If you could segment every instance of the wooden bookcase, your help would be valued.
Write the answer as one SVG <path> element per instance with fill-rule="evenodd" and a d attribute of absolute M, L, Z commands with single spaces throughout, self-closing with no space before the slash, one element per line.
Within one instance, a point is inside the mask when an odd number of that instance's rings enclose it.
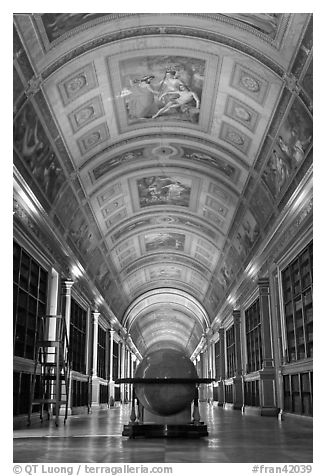
<path fill-rule="evenodd" d="M 282 280 L 286 339 L 287 359 L 289 363 L 313 357 L 313 319 L 312 286 L 313 281 L 312 270 L 312 242 L 282 271 Z"/>
<path fill-rule="evenodd" d="M 98 341 L 97 348 L 98 346 L 97 353 L 97 373 L 98 377 L 105 379 L 107 378 L 106 371 L 106 345 L 107 335 L 106 331 L 100 326 L 98 326 Z"/>
<path fill-rule="evenodd" d="M 245 312 L 246 339 L 247 351 L 247 374 L 258 370 L 262 368 L 262 354 L 261 331 L 261 325 L 260 312 L 259 299 L 257 299 Z"/>
<path fill-rule="evenodd" d="M 87 311 L 82 308 L 74 299 L 71 299 L 70 333 L 70 343 L 72 366 L 72 370 L 85 374 L 86 372 L 86 339 L 87 317 Z"/>
<path fill-rule="evenodd" d="M 226 346 L 227 368 L 227 377 L 229 378 L 234 376 L 235 374 L 236 367 L 235 356 L 235 338 L 234 325 L 233 325 L 228 329 L 226 331 Z"/>

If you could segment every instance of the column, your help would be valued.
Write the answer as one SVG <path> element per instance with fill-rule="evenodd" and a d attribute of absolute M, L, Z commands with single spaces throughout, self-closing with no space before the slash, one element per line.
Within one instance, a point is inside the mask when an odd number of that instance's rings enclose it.
<path fill-rule="evenodd" d="M 50 280 L 49 299 L 49 316 L 56 316 L 58 313 L 58 301 L 59 279 L 59 275 L 52 267 Z M 49 323 L 48 321 L 47 336 L 48 340 L 56 340 L 56 332 L 55 319 L 50 319 Z"/>
<path fill-rule="evenodd" d="M 216 364 L 215 347 L 215 341 L 214 344 L 211 340 L 211 362 L 212 378 L 216 378 Z"/>
<path fill-rule="evenodd" d="M 236 369 L 235 373 L 236 377 L 238 377 L 242 375 L 242 370 L 241 349 L 241 340 L 240 319 L 240 311 L 238 310 L 234 310 L 232 315 L 233 315 L 234 328 L 235 338 L 235 349 Z"/>
<path fill-rule="evenodd" d="M 105 334 L 105 378 L 107 385 L 107 400 L 106 402 L 109 407 L 110 392 L 109 389 L 109 352 L 110 338 L 108 329 L 106 329 Z"/>
<path fill-rule="evenodd" d="M 62 315 L 64 316 L 66 325 L 68 341 L 69 341 L 70 331 L 70 327 L 71 305 L 71 290 L 74 283 L 72 280 L 64 280 L 66 281 L 62 281 Z"/>
<path fill-rule="evenodd" d="M 204 356 L 204 352 L 202 349 L 199 355 L 200 359 L 199 364 L 200 374 L 200 378 L 205 378 L 205 371 Z M 206 393 L 204 389 L 204 387 L 206 386 L 202 385 L 200 386 L 199 387 L 199 401 L 205 401 L 206 399 Z"/>
<path fill-rule="evenodd" d="M 57 340 L 57 327 L 58 317 L 57 319 L 58 311 L 59 281 L 59 276 L 57 272 L 52 268 L 51 270 L 49 288 L 49 296 L 48 300 L 49 304 L 49 315 L 44 316 L 45 321 L 44 322 L 45 327 L 44 330 L 44 336 L 39 336 L 40 341 L 42 339 L 46 340 L 53 341 Z M 53 347 L 48 347 L 47 350 L 46 361 L 53 364 L 55 361 L 55 355 L 56 349 Z M 51 398 L 55 398 L 55 382 L 49 382 L 49 392 Z M 50 406 L 50 411 L 53 411 L 54 404 Z M 65 392 L 64 386 L 62 383 L 62 391 Z"/>
<path fill-rule="evenodd" d="M 90 308 L 87 309 L 87 313 L 86 320 L 87 318 L 86 333 L 86 353 L 85 351 L 86 357 L 86 373 L 88 376 L 92 376 L 93 360 L 92 349 L 93 329 L 93 321 Z"/>
<path fill-rule="evenodd" d="M 69 338 L 70 340 L 70 327 L 71 305 L 71 293 L 72 287 L 74 283 L 72 280 L 63 280 L 61 283 L 61 294 L 62 302 L 61 300 L 62 312 L 62 317 L 65 321 L 66 330 L 68 342 L 70 346 Z M 70 377 L 69 388 L 68 405 L 69 411 L 70 415 L 72 404 L 72 382 Z M 65 343 L 65 355 L 67 355 L 67 349 Z"/>
<path fill-rule="evenodd" d="M 210 378 L 212 374 L 211 359 L 211 348 L 209 335 L 206 335 L 206 342 L 207 366 L 207 378 Z"/>
<path fill-rule="evenodd" d="M 46 325 L 44 338 L 51 341 L 55 341 L 57 337 L 57 326 L 56 326 L 58 310 L 58 301 L 59 279 L 59 275 L 52 267 L 50 280 L 49 299 L 49 315 L 46 319 L 45 324 Z M 54 353 L 55 351 L 53 347 L 53 354 L 47 355 L 47 362 L 54 362 Z M 51 349 L 49 347 L 48 351 Z"/>
<path fill-rule="evenodd" d="M 129 348 L 126 348 L 126 377 L 129 378 L 130 376 L 130 352 Z"/>
<path fill-rule="evenodd" d="M 126 370 L 125 377 L 128 378 L 129 378 L 130 366 L 130 352 L 127 346 L 126 348 L 125 364 Z M 129 394 L 130 384 L 126 384 L 125 389 L 125 403 L 128 403 L 129 401 Z"/>
<path fill-rule="evenodd" d="M 108 328 L 105 332 L 105 380 L 109 381 L 109 352 L 110 338 Z"/>
<path fill-rule="evenodd" d="M 196 358 L 196 366 L 198 377 L 201 377 L 200 366 L 200 354 L 198 354 Z"/>
<path fill-rule="evenodd" d="M 136 360 L 136 358 L 134 354 L 131 354 L 131 373 L 130 377 L 133 378 L 134 378 L 134 365 L 136 364 L 134 364 Z"/>
<path fill-rule="evenodd" d="M 211 336 L 211 332 L 210 330 L 206 333 L 207 351 L 207 376 L 208 378 L 212 378 L 213 374 L 212 375 L 213 370 L 212 361 L 212 353 Z M 212 383 L 206 385 L 207 393 L 207 399 L 208 403 L 212 403 L 213 401 L 213 390 Z"/>
<path fill-rule="evenodd" d="M 121 378 L 125 378 L 125 361 L 126 345 L 125 340 L 123 337 L 121 348 Z M 126 403 L 125 400 L 125 384 L 121 384 L 121 396 L 120 398 L 122 403 Z"/>
<path fill-rule="evenodd" d="M 218 406 L 223 406 L 223 405 L 225 401 L 224 389 L 225 369 L 225 332 L 224 328 L 219 328 L 218 333 L 219 331 L 219 335 L 220 357 L 220 369 L 219 371 L 220 375 L 220 379 L 218 383 Z"/>
<path fill-rule="evenodd" d="M 97 310 L 92 312 L 93 322 L 93 358 L 92 373 L 93 377 L 97 377 L 97 365 L 98 345 L 98 319 L 100 314 Z"/>
<path fill-rule="evenodd" d="M 232 314 L 233 316 L 234 327 L 235 341 L 235 359 L 236 363 L 235 376 L 233 379 L 233 409 L 242 409 L 243 405 L 243 399 L 242 376 L 242 370 L 241 347 L 241 340 L 240 317 L 240 310 L 234 310 Z"/>
<path fill-rule="evenodd" d="M 109 367 L 109 400 L 110 406 L 114 406 L 114 400 L 115 398 L 114 391 L 113 370 L 113 345 L 114 339 L 113 339 L 115 330 L 111 329 L 110 330 L 110 346 Z"/>
<path fill-rule="evenodd" d="M 276 405 L 275 384 L 275 371 L 273 355 L 272 351 L 271 332 L 270 307 L 270 293 L 269 278 L 258 279 L 259 299 L 260 309 L 261 331 L 262 355 L 262 370 L 259 372 L 260 376 L 260 398 L 261 414 L 265 416 L 276 416 L 278 411 Z"/>
<path fill-rule="evenodd" d="M 209 374 L 209 354 L 208 345 L 206 345 L 206 349 L 202 355 L 203 367 L 203 378 L 208 378 Z M 203 385 L 199 388 L 202 388 L 202 400 L 207 402 L 208 400 L 209 402 L 209 389 L 207 384 Z"/>
<path fill-rule="evenodd" d="M 200 378 L 203 378 L 202 360 L 202 350 L 198 355 L 197 357 L 198 361 L 198 374 Z"/>
<path fill-rule="evenodd" d="M 99 406 L 99 393 L 100 387 L 99 380 L 97 374 L 97 369 L 98 347 L 98 319 L 100 314 L 97 310 L 92 312 L 93 328 L 93 343 L 92 378 L 92 406 Z"/>
<path fill-rule="evenodd" d="M 270 307 L 271 333 L 272 351 L 274 359 L 275 375 L 275 390 L 276 398 L 275 402 L 276 406 L 279 410 L 278 416 L 281 421 L 284 408 L 284 391 L 283 384 L 282 365 L 286 365 L 286 354 L 281 335 L 282 330 L 279 327 L 278 316 L 279 298 L 280 294 L 279 285 L 279 279 L 277 269 L 274 269 L 273 273 L 270 274 Z"/>
<path fill-rule="evenodd" d="M 118 344 L 118 378 L 122 378 L 121 363 L 121 341 L 119 341 Z M 120 403 L 121 401 L 121 385 L 123 384 L 120 384 Z"/>

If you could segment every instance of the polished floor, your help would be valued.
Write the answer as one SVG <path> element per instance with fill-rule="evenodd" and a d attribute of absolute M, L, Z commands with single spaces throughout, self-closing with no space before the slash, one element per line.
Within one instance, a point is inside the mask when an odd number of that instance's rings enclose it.
<path fill-rule="evenodd" d="M 208 426 L 209 436 L 198 440 L 172 439 L 131 439 L 121 436 L 123 424 L 128 422 L 129 412 L 129 405 L 94 412 L 90 415 L 70 416 L 65 426 L 61 424 L 57 429 L 52 421 L 42 424 L 38 423 L 14 431 L 13 462 L 54 463 L 74 463 L 78 462 L 91 463 L 229 463 L 309 463 L 313 461 L 312 448 L 312 424 L 300 419 L 293 421 L 292 417 L 279 422 L 277 418 L 256 416 L 243 414 L 239 411 L 229 410 L 203 403 L 200 406 L 201 418 Z"/>

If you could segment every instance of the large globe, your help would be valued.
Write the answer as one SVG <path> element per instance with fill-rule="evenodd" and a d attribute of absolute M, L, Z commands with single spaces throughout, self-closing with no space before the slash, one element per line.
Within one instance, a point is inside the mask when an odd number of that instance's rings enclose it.
<path fill-rule="evenodd" d="M 172 384 L 159 383 L 155 384 L 146 384 L 136 383 L 135 388 L 136 396 L 147 410 L 155 414 L 165 416 L 177 413 L 185 408 L 187 404 L 191 403 L 195 396 L 195 384 L 174 383 Z M 166 379 L 173 378 L 198 378 L 197 372 L 194 365 L 187 356 L 181 352 L 171 349 L 161 349 L 147 354 L 137 368 L 135 374 L 135 378 L 162 378 Z"/>

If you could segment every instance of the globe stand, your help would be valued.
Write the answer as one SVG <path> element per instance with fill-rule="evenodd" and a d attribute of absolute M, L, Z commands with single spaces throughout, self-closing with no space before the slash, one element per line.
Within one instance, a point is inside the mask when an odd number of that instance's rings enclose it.
<path fill-rule="evenodd" d="M 198 420 L 200 419 L 198 408 L 194 402 L 193 421 L 190 423 L 191 415 L 191 406 L 190 404 L 182 411 L 170 416 L 169 417 L 151 414 L 148 410 L 144 409 L 143 414 L 143 421 L 137 419 L 133 420 L 135 414 L 133 409 L 131 409 L 130 422 L 123 427 L 122 436 L 127 436 L 133 439 L 137 437 L 150 438 L 199 438 L 204 436 L 208 436 L 207 425 Z"/>
<path fill-rule="evenodd" d="M 157 415 L 144 408 L 138 400 L 137 412 L 135 406 L 135 395 L 134 388 L 132 392 L 133 396 L 130 418 L 129 424 L 124 425 L 122 435 L 133 439 L 137 437 L 150 438 L 199 438 L 204 436 L 208 436 L 207 425 L 200 421 L 200 416 L 198 404 L 198 390 L 197 386 L 193 404 L 192 421 L 190 423 L 191 415 L 191 404 L 187 405 L 182 411 L 169 416 Z"/>
<path fill-rule="evenodd" d="M 208 436 L 207 425 L 203 424 L 197 425 L 191 424 L 179 425 L 170 425 L 148 424 L 140 424 L 142 425 L 132 424 L 125 425 L 121 436 L 126 436 L 132 439 L 134 439 L 138 437 L 143 438 L 198 438 Z"/>

